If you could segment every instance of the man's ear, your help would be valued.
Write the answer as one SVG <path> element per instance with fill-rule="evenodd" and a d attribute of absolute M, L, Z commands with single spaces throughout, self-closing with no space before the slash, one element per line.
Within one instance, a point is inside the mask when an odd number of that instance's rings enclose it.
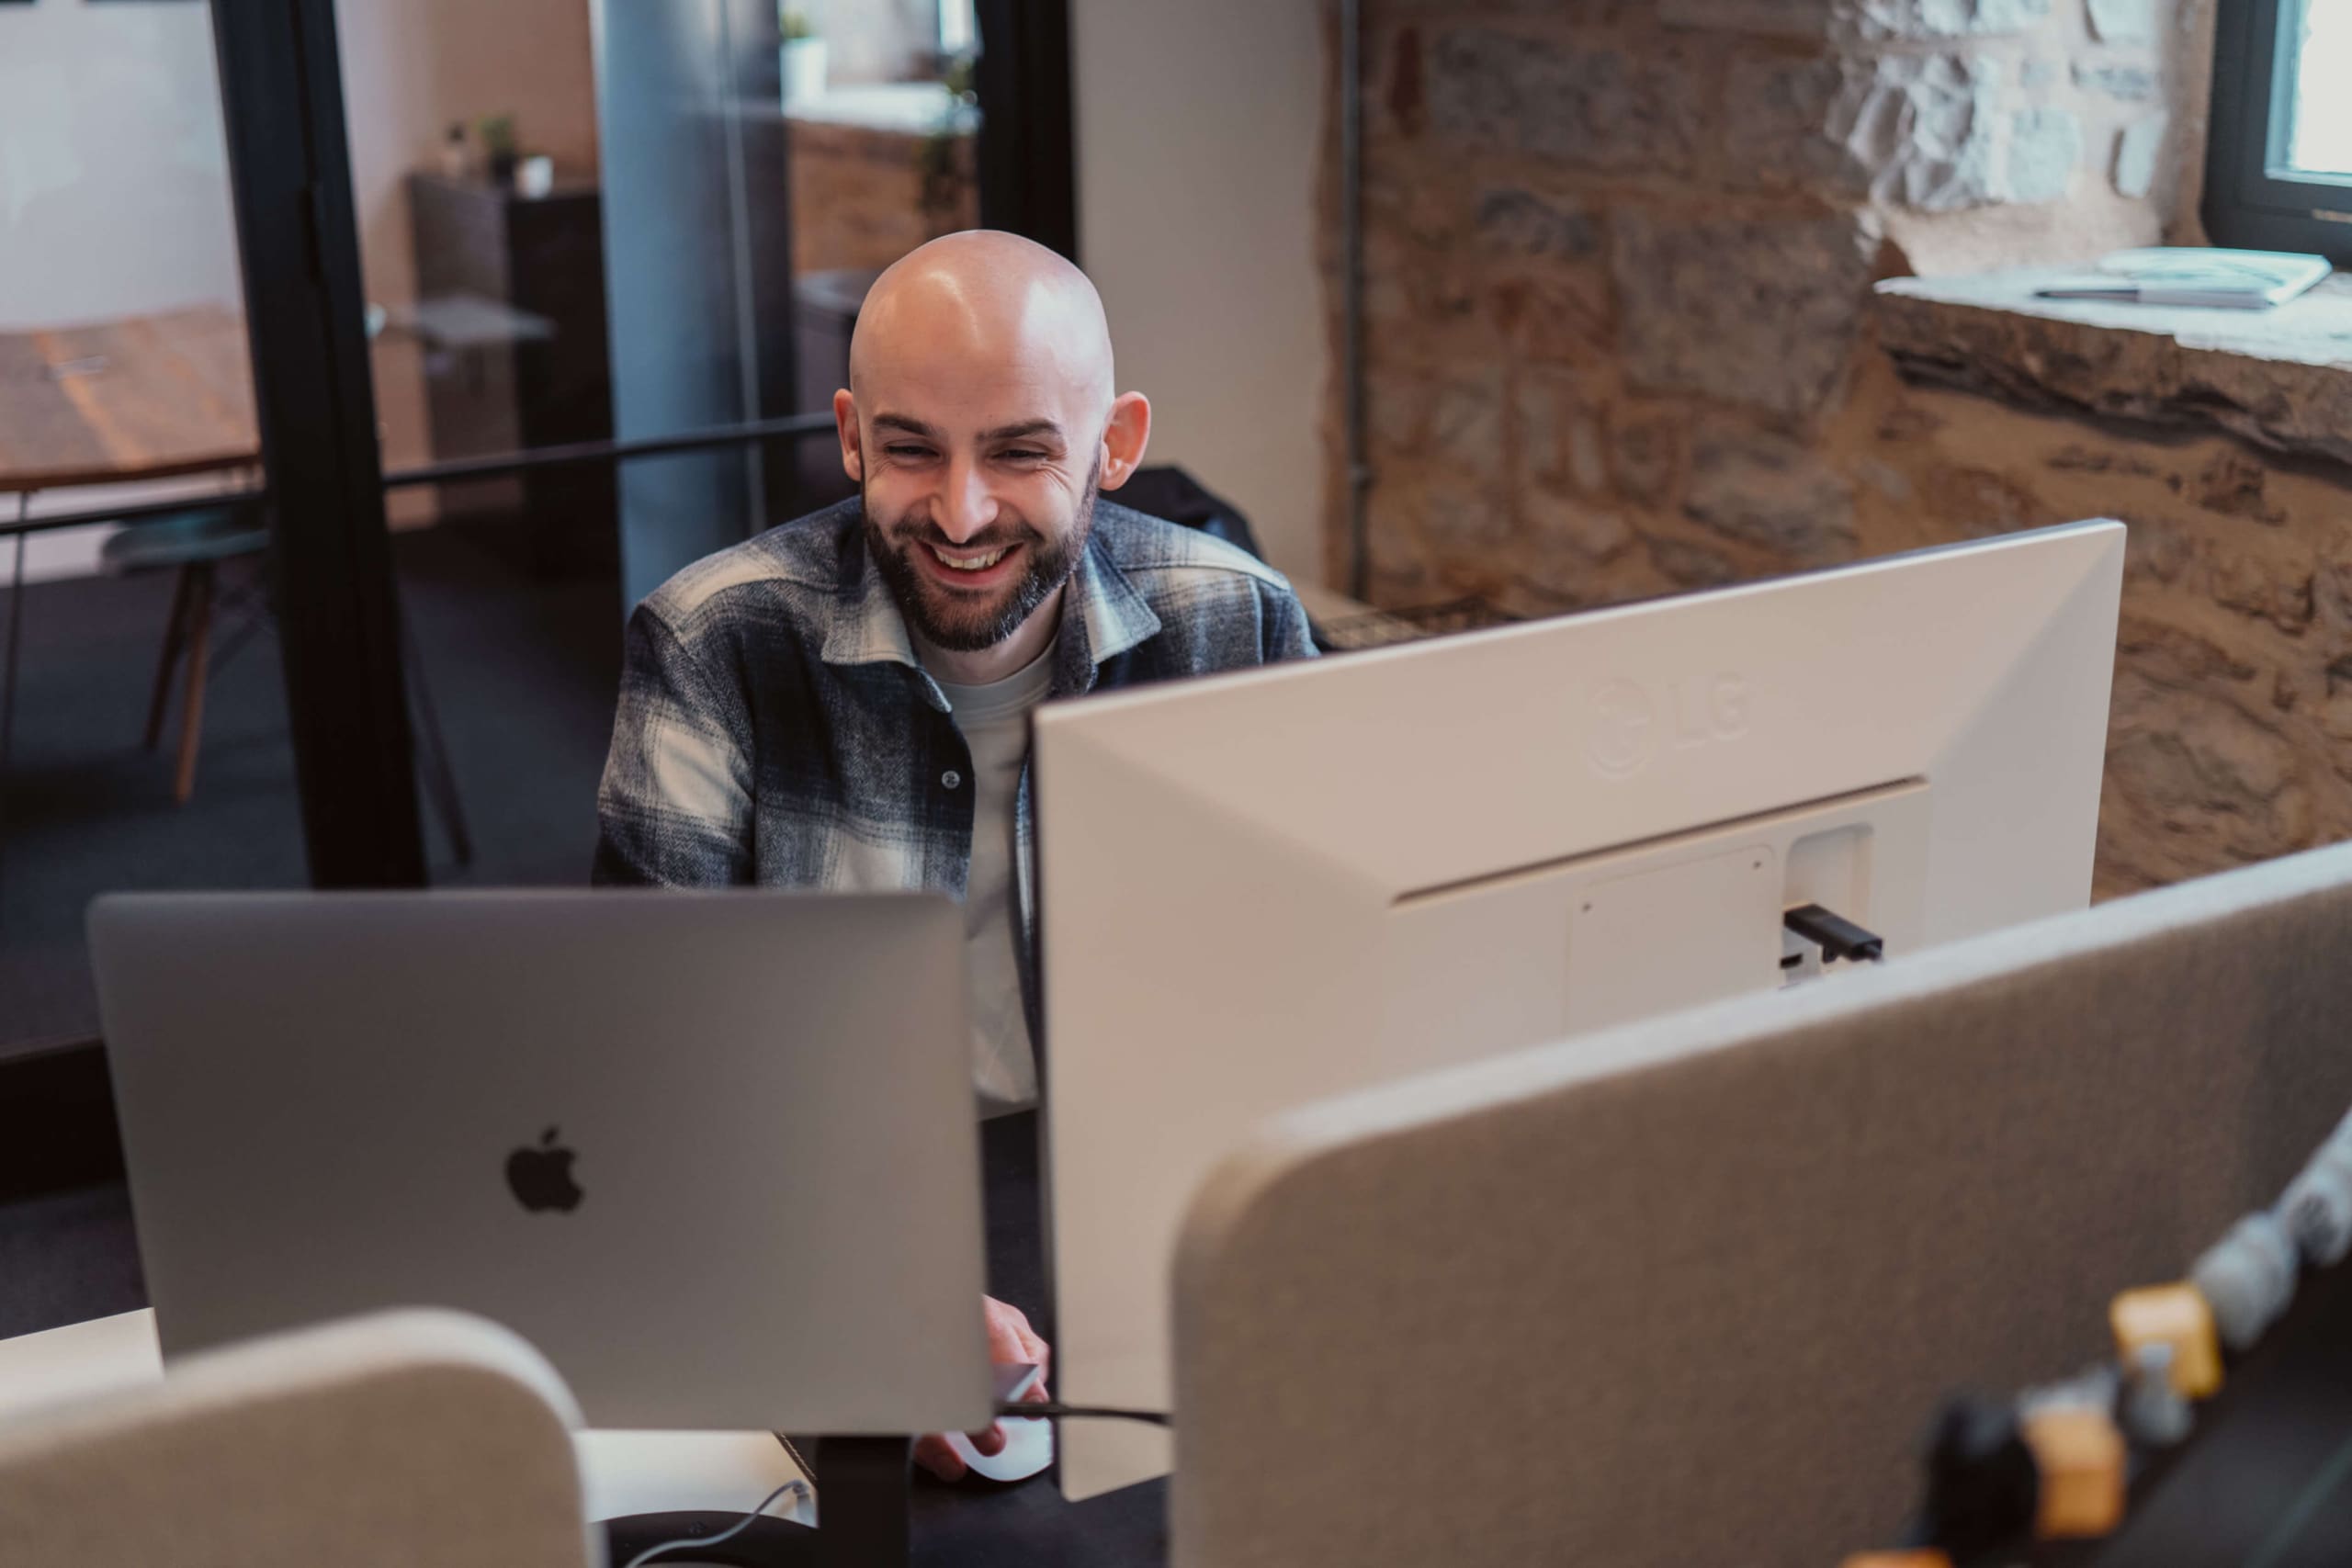
<path fill-rule="evenodd" d="M 835 392 L 832 404 L 845 475 L 853 481 L 862 485 L 864 481 L 864 468 L 857 413 L 852 392 L 845 388 Z"/>
<path fill-rule="evenodd" d="M 1151 417 L 1150 405 L 1142 393 L 1130 392 L 1115 398 L 1102 439 L 1103 457 L 1098 488 L 1105 491 L 1121 487 L 1141 464 L 1148 446 Z"/>

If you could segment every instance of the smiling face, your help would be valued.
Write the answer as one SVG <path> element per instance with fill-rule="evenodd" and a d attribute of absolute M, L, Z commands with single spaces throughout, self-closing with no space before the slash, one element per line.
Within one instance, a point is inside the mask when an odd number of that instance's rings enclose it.
<path fill-rule="evenodd" d="M 846 470 L 861 485 L 867 545 L 911 626 L 936 648 L 967 654 L 1010 643 L 1049 604 L 1073 570 L 1091 523 L 1096 491 L 1121 484 L 1141 457 L 1149 408 L 1138 395 L 1113 398 L 1109 347 L 1099 302 L 1081 274 L 1051 252 L 1011 236 L 973 232 L 932 243 L 883 275 L 861 311 L 852 349 L 852 386 L 834 399 Z"/>
<path fill-rule="evenodd" d="M 871 419 L 861 488 L 867 543 L 911 626 L 935 647 L 964 653 L 993 647 L 1012 637 L 1069 578 L 1090 527 L 1101 473 L 1100 437 L 1074 439 L 1059 420 L 1040 415 L 957 428 L 933 399 L 922 399 L 933 417 L 888 407 Z"/>

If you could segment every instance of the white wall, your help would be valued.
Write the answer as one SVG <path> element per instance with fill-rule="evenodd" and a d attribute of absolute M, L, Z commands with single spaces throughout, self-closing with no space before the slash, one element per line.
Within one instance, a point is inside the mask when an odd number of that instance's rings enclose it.
<path fill-rule="evenodd" d="M 1316 254 L 1316 167 L 1326 114 L 1319 7 L 1309 0 L 1072 0 L 1080 260 L 1109 309 L 1120 387 L 1151 398 L 1156 421 L 1149 459 L 1177 463 L 1243 510 L 1276 567 L 1301 581 L 1320 582 L 1324 463 L 1319 430 L 1329 359 Z"/>
<path fill-rule="evenodd" d="M 209 10 L 207 5 L 90 6 L 80 0 L 38 0 L 33 6 L 0 6 L 0 330 L 36 329 L 201 305 L 239 306 L 242 295 Z M 109 528 L 94 526 L 28 536 L 23 561 L 26 581 L 86 575 Z M 154 498 L 164 490 L 113 487 L 45 494 L 31 504 L 34 515 Z M 193 481 L 183 488 L 198 492 L 218 485 Z M 13 519 L 15 498 L 0 498 Z"/>
<path fill-rule="evenodd" d="M 794 0 L 819 35 L 828 42 L 828 78 L 835 85 L 900 81 L 928 76 L 936 51 L 938 15 L 934 0 Z"/>
<path fill-rule="evenodd" d="M 47 326 L 209 303 L 236 305 L 241 292 L 209 5 L 89 5 L 81 0 L 40 0 L 32 6 L 0 6 L 0 330 Z"/>

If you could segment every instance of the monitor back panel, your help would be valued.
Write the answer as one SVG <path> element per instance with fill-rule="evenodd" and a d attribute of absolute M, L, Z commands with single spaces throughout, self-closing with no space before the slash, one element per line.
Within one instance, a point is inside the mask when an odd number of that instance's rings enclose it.
<path fill-rule="evenodd" d="M 1871 908 L 1898 953 L 2085 904 L 2089 893 L 2123 553 L 2122 526 L 2093 522 L 1440 641 L 1046 706 L 1035 717 L 1058 1392 L 1072 1401 L 1163 1408 L 1170 1397 L 1166 1274 L 1184 1202 L 1212 1164 L 1261 1118 L 1317 1098 L 1557 1037 L 1565 1031 L 1778 984 L 1778 919 L 1813 844 L 1836 844 L 1834 816 L 1863 798 L 1882 803 L 1847 825 L 1870 837 Z M 1080 1497 L 1164 1471 L 1165 1435 L 1105 1424 L 1073 1428 L 1061 1448 L 1065 1490 Z M 1754 912 L 1743 930 L 1700 919 L 1734 902 Z"/>

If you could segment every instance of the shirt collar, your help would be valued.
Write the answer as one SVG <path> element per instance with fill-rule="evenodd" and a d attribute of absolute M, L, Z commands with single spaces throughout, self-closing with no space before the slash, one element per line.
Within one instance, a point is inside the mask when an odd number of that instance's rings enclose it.
<path fill-rule="evenodd" d="M 1162 624 L 1141 592 L 1114 565 L 1102 536 L 1103 522 L 1099 511 L 1066 595 L 1052 696 L 1075 695 L 1092 690 L 1102 664 L 1140 644 L 1159 631 Z"/>
<path fill-rule="evenodd" d="M 908 627 L 886 580 L 869 557 L 862 521 L 854 512 L 839 552 L 839 574 L 820 656 L 830 665 L 856 665 L 892 662 L 921 670 Z"/>
<path fill-rule="evenodd" d="M 1163 625 L 1144 596 L 1114 563 L 1102 535 L 1101 510 L 1064 595 L 1051 696 L 1080 694 L 1091 689 L 1102 663 L 1153 637 Z M 867 551 L 862 520 L 854 520 L 841 546 L 839 575 L 820 657 L 831 665 L 899 664 L 923 674 L 910 632 L 891 589 Z M 932 693 L 935 702 L 944 705 L 944 696 Z"/>

